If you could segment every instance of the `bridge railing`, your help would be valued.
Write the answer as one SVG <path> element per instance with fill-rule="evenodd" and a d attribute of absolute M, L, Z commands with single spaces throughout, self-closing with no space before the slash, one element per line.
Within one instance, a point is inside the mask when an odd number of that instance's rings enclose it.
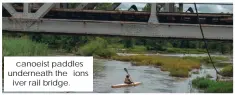
<path fill-rule="evenodd" d="M 69 9 L 65 9 L 53 8 L 42 18 L 55 19 L 67 19 L 84 20 L 88 20 L 117 21 L 124 21 L 143 22 L 148 22 L 150 16 L 150 12 L 140 12 L 120 11 L 114 11 L 94 10 L 85 10 Z M 159 23 L 182 23 L 193 24 L 197 24 L 197 18 L 195 13 L 176 13 L 164 12 L 160 12 L 162 13 L 157 13 L 157 18 L 158 16 Z M 212 13 L 199 13 L 200 21 L 203 24 L 223 25 L 233 25 L 233 14 L 228 14 L 216 13 L 218 14 Z M 3 7 L 3 17 L 11 17 L 11 16 Z M 15 9 L 18 12 L 23 12 L 23 8 L 21 7 L 19 7 Z M 37 11 L 38 9 L 39 8 L 34 8 L 30 11 L 33 13 Z"/>

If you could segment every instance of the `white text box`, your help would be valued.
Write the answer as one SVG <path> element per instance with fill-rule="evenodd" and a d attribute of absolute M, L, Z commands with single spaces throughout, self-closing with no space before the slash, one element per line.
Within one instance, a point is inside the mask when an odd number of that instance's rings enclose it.
<path fill-rule="evenodd" d="M 93 57 L 76 57 L 72 56 L 40 57 L 15 57 L 7 56 L 9 57 L 4 57 L 4 92 L 92 92 L 93 90 Z"/>

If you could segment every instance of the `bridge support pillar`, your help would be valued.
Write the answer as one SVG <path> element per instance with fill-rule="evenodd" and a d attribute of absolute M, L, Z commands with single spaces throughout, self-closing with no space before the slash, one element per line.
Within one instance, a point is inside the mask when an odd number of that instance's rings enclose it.
<path fill-rule="evenodd" d="M 166 3 L 164 7 L 164 11 L 167 12 L 174 12 L 175 8 L 174 10 L 174 3 Z"/>
<path fill-rule="evenodd" d="M 158 24 L 159 23 L 158 19 L 156 15 L 157 13 L 157 9 L 156 11 L 157 4 L 155 3 L 151 3 L 151 10 L 150 17 L 148 21 L 148 23 Z"/>
<path fill-rule="evenodd" d="M 60 3 L 56 3 L 55 6 L 55 8 L 61 8 L 60 5 Z"/>
<path fill-rule="evenodd" d="M 27 14 L 31 12 L 31 10 L 30 3 L 24 3 L 23 6 L 23 10 L 24 14 Z"/>
<path fill-rule="evenodd" d="M 179 3 L 179 12 L 183 12 L 183 3 Z"/>
<path fill-rule="evenodd" d="M 166 3 L 164 6 L 164 10 L 165 12 L 169 12 L 169 3 Z"/>
<path fill-rule="evenodd" d="M 175 12 L 175 7 L 174 6 L 175 4 L 174 3 L 170 3 L 169 12 Z"/>

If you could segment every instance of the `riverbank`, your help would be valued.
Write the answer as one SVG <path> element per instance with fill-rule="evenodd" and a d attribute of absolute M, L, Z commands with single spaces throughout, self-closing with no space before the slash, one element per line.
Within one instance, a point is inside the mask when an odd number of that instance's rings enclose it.
<path fill-rule="evenodd" d="M 169 71 L 171 76 L 180 77 L 188 77 L 190 76 L 189 72 L 193 69 L 199 69 L 201 61 L 206 61 L 204 62 L 208 63 L 208 58 L 204 57 L 185 57 L 179 58 L 181 57 L 167 56 L 155 55 L 151 56 L 141 55 L 129 56 L 125 56 L 118 54 L 116 56 L 115 50 L 113 49 L 108 48 L 108 44 L 106 40 L 100 38 L 96 38 L 96 40 L 94 41 L 89 42 L 85 45 L 80 48 L 75 54 L 78 55 L 89 56 L 93 56 L 96 58 L 101 58 L 118 60 L 123 61 L 131 61 L 133 65 L 151 65 L 159 68 L 163 71 Z M 4 56 L 11 55 L 21 55 L 21 56 L 25 55 L 29 56 L 30 55 L 49 55 L 49 51 L 51 55 L 51 50 L 49 49 L 47 44 L 39 43 L 30 40 L 29 41 L 27 37 L 19 38 L 12 38 L 4 37 L 3 40 L 3 54 Z M 213 57 L 213 59 L 226 60 L 228 60 L 226 58 L 218 57 Z M 54 51 L 52 52 L 56 52 L 58 51 Z M 18 47 L 16 48 L 13 47 Z"/>

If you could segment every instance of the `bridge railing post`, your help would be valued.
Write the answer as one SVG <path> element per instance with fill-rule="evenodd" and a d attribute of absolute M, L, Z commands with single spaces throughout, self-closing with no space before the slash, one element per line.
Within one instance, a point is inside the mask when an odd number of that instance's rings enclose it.
<path fill-rule="evenodd" d="M 157 4 L 155 3 L 151 3 L 151 10 L 150 17 L 148 21 L 148 23 L 157 24 L 159 23 L 158 19 L 156 15 L 157 13 L 157 9 L 156 11 Z"/>

